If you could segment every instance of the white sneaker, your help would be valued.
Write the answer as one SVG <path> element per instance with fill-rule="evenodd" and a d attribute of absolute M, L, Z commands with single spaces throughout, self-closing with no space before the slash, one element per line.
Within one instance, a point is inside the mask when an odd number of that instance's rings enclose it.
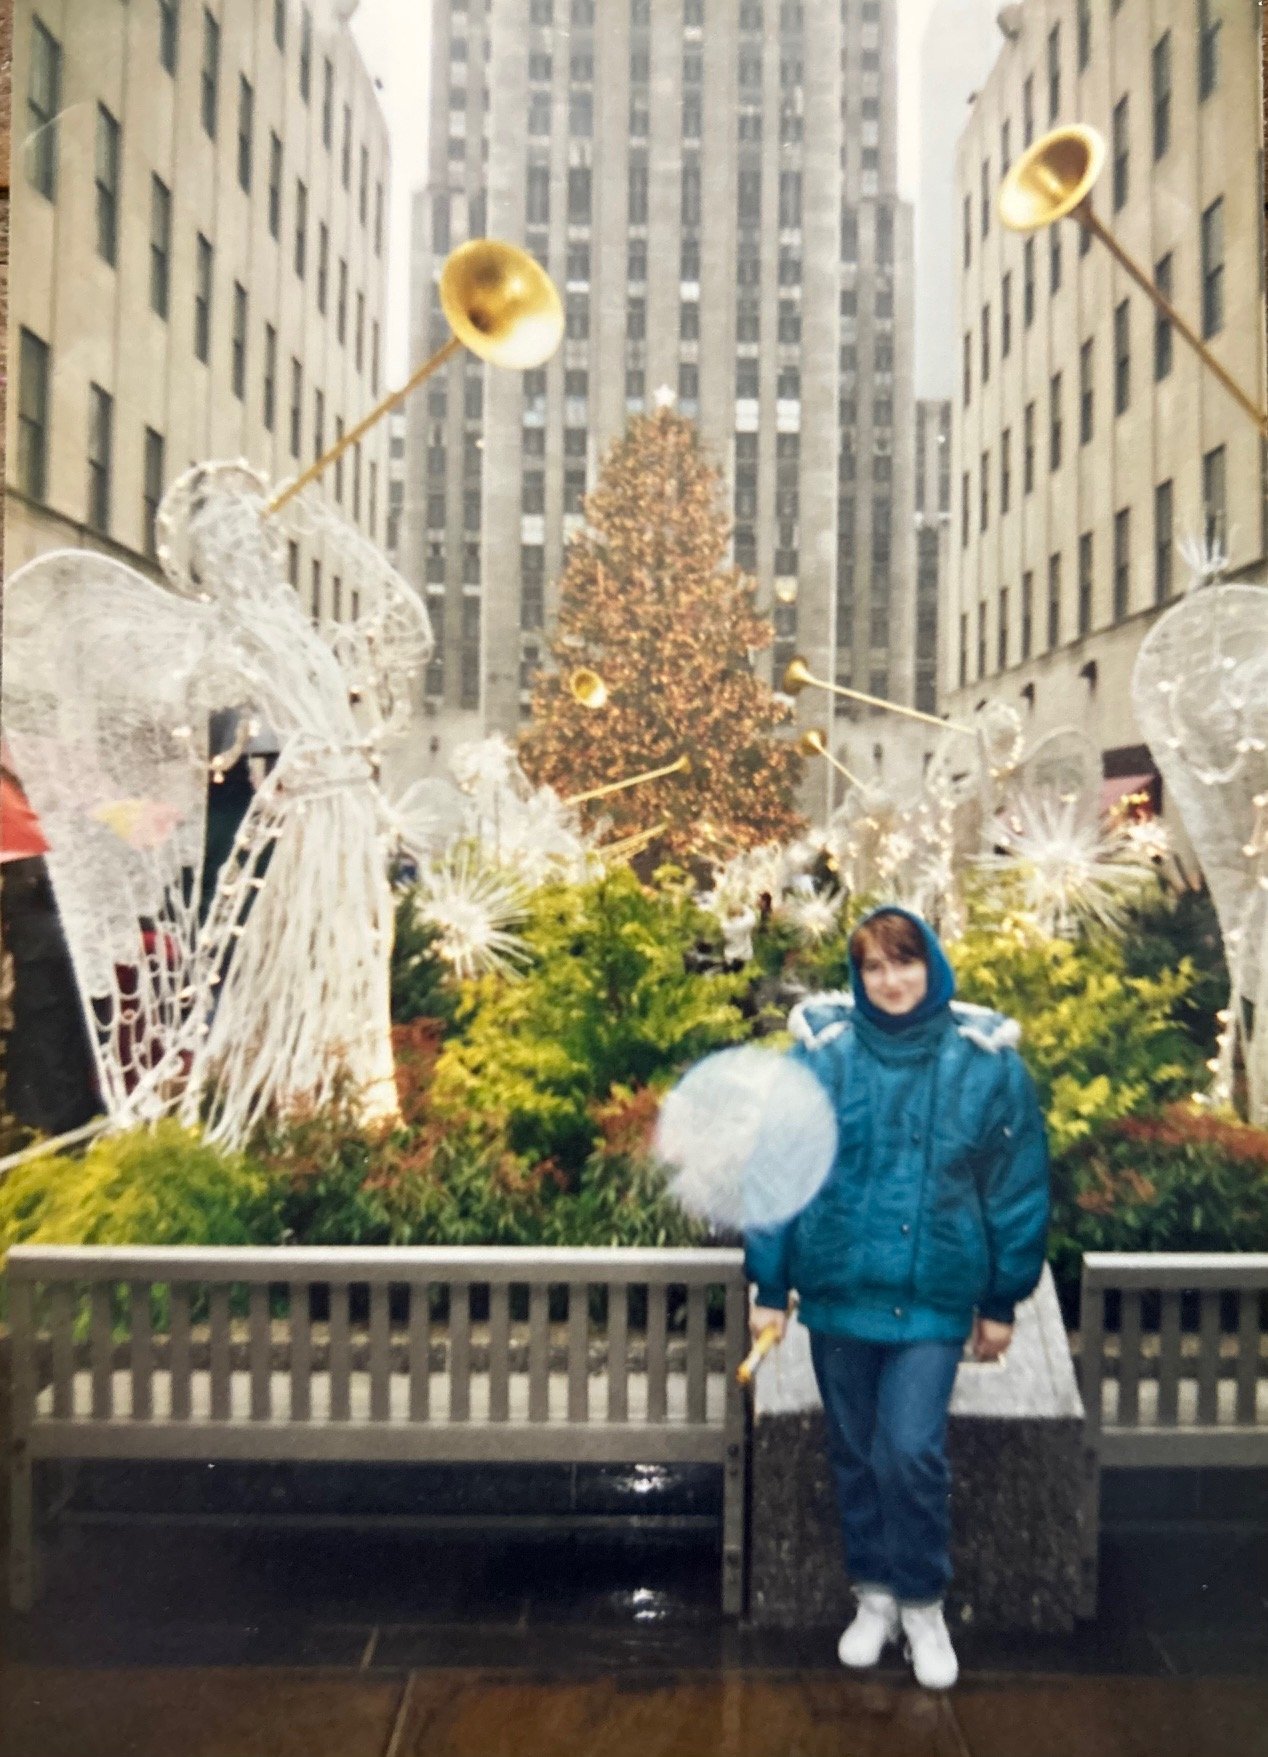
<path fill-rule="evenodd" d="M 838 1657 L 843 1665 L 853 1668 L 868 1668 L 877 1664 L 886 1643 L 897 1640 L 899 1633 L 898 1605 L 892 1594 L 881 1588 L 864 1588 L 858 1592 L 858 1610 L 853 1620 L 843 1633 L 838 1644 Z"/>
<path fill-rule="evenodd" d="M 925 1688 L 943 1690 L 954 1685 L 958 1677 L 958 1663 L 944 1619 L 941 1602 L 926 1606 L 903 1606 L 900 1611 L 901 1626 L 906 1639 L 906 1650 L 917 1681 Z"/>

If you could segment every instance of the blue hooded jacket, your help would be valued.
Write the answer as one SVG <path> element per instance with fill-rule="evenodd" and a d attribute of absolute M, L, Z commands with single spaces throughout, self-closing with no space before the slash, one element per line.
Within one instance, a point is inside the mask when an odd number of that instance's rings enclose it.
<path fill-rule="evenodd" d="M 954 975 L 933 929 L 909 910 L 889 908 L 917 925 L 927 949 L 930 982 L 925 999 L 907 1015 L 888 1015 L 871 1005 L 851 964 L 852 994 L 822 994 L 799 1004 L 788 1021 L 797 1042 L 789 1053 L 816 1074 L 832 1101 L 839 1131 L 835 1161 L 823 1186 L 805 1209 L 783 1225 L 746 1234 L 746 1268 L 760 1305 L 784 1309 L 791 1289 L 799 1293 L 801 1321 L 811 1329 L 884 1343 L 966 1339 L 975 1315 L 1011 1323 L 1016 1303 L 1034 1291 L 1045 1261 L 1049 1213 L 1049 1173 L 1046 1134 L 1033 1083 L 1017 1052 L 1019 1026 L 996 1012 L 954 1001 Z"/>

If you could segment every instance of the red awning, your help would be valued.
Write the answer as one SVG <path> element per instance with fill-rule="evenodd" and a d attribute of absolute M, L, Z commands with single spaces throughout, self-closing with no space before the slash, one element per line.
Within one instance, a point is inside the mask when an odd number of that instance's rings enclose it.
<path fill-rule="evenodd" d="M 1106 815 L 1122 800 L 1134 794 L 1146 794 L 1150 802 L 1149 808 L 1152 812 L 1156 793 L 1157 775 L 1145 773 L 1102 778 L 1100 789 L 1099 805 L 1101 815 Z"/>
<path fill-rule="evenodd" d="M 0 863 L 42 855 L 48 852 L 48 845 L 42 833 L 37 817 L 19 786 L 6 775 L 0 775 Z"/>

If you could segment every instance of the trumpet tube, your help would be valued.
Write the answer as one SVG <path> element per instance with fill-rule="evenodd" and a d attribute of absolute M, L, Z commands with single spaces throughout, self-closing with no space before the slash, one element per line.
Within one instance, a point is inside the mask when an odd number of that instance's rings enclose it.
<path fill-rule="evenodd" d="M 952 729 L 976 737 L 975 729 L 961 722 L 942 719 L 918 709 L 813 676 L 802 660 L 794 659 L 788 666 L 783 679 L 784 693 L 797 694 L 802 687 L 819 687 L 831 693 L 932 725 L 942 730 Z"/>
<path fill-rule="evenodd" d="M 563 803 L 567 805 L 576 805 L 609 796 L 614 793 L 679 772 L 685 771 L 690 764 L 685 754 L 670 764 L 597 787 L 565 799 Z"/>
<path fill-rule="evenodd" d="M 779 1340 L 779 1327 L 773 1323 L 764 1327 L 755 1340 L 750 1352 L 740 1364 L 736 1372 L 737 1382 L 742 1386 L 749 1386 L 761 1362 Z"/>

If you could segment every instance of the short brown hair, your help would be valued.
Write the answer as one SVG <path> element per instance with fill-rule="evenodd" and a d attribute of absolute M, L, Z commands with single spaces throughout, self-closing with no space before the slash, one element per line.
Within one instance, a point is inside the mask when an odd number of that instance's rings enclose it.
<path fill-rule="evenodd" d="M 891 910 L 873 916 L 856 928 L 849 942 L 849 956 L 854 967 L 861 972 L 864 957 L 871 951 L 895 960 L 907 962 L 917 960 L 928 966 L 928 955 L 924 938 L 917 924 L 907 916 Z"/>

